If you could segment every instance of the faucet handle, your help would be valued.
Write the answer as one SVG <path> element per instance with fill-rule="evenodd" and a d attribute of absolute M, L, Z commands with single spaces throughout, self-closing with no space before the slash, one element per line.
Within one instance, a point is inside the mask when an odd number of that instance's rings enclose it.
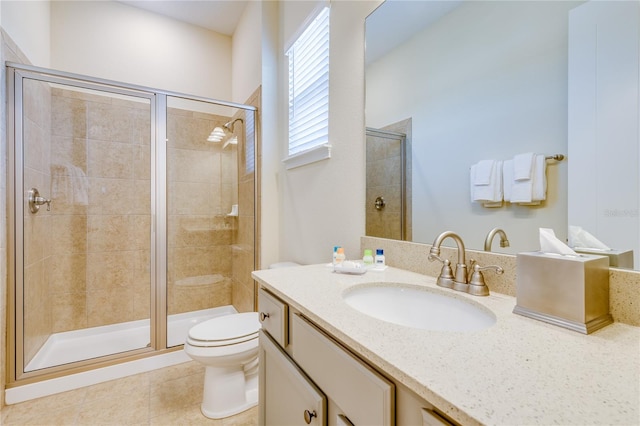
<path fill-rule="evenodd" d="M 454 282 L 454 277 L 453 272 L 451 266 L 451 262 L 447 259 L 441 260 L 443 259 L 437 259 L 442 261 L 443 265 L 441 272 L 437 280 L 437 285 L 442 287 L 449 288 L 453 288 Z"/>
<path fill-rule="evenodd" d="M 496 265 L 491 265 L 482 267 L 474 261 L 472 261 L 473 263 L 471 278 L 469 280 L 469 293 L 473 295 L 480 296 L 489 296 L 489 290 L 485 283 L 484 278 L 482 271 L 492 269 L 498 274 L 503 274 L 505 270 L 501 267 Z"/>

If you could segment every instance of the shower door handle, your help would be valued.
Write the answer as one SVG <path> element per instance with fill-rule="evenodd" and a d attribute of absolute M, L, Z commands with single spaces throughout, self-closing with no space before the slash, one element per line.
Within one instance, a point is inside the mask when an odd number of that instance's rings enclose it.
<path fill-rule="evenodd" d="M 40 196 L 39 192 L 37 188 L 33 188 L 28 191 L 28 199 L 30 212 L 34 214 L 38 213 L 40 206 L 46 204 L 47 206 L 47 211 L 50 211 L 51 200 Z"/>

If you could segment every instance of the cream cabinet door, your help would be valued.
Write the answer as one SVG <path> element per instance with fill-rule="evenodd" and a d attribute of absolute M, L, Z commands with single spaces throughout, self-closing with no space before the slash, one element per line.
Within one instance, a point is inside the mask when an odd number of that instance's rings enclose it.
<path fill-rule="evenodd" d="M 327 401 L 325 396 L 291 360 L 288 356 L 274 341 L 266 332 L 260 331 L 260 364 L 259 421 L 260 425 L 273 426 L 306 425 L 325 426 Z"/>

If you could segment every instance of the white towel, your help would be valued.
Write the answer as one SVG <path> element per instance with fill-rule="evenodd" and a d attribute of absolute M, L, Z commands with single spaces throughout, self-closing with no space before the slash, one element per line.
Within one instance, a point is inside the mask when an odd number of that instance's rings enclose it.
<path fill-rule="evenodd" d="M 511 202 L 512 195 L 512 188 L 514 179 L 513 178 L 513 160 L 505 160 L 503 163 L 503 198 L 505 202 Z"/>
<path fill-rule="evenodd" d="M 547 182 L 546 181 L 546 160 L 544 154 L 536 154 L 534 157 L 531 178 L 527 180 L 519 180 L 515 179 L 515 157 L 514 160 L 514 179 L 511 185 L 511 193 L 509 198 L 511 203 L 517 203 L 525 205 L 538 205 L 542 201 L 546 199 Z"/>
<path fill-rule="evenodd" d="M 513 160 L 514 174 L 514 180 L 519 181 L 532 179 L 533 174 L 534 162 L 534 153 L 526 153 L 514 156 Z"/>
<path fill-rule="evenodd" d="M 533 173 L 533 188 L 532 201 L 537 202 L 546 200 L 547 187 L 546 170 L 547 163 L 546 158 L 544 154 L 535 154 L 535 165 Z"/>
<path fill-rule="evenodd" d="M 88 205 L 88 195 L 89 185 L 88 178 L 82 169 L 76 166 L 70 166 L 71 174 L 73 185 L 73 200 L 74 204 L 79 205 Z"/>
<path fill-rule="evenodd" d="M 51 164 L 52 176 L 52 198 L 65 204 L 72 205 L 88 205 L 88 199 L 89 183 L 88 178 L 82 169 L 76 166 L 69 164 Z"/>
<path fill-rule="evenodd" d="M 496 161 L 494 160 L 480 160 L 476 165 L 475 174 L 474 185 L 490 185 Z"/>
<path fill-rule="evenodd" d="M 503 194 L 502 183 L 502 161 L 494 161 L 490 177 L 490 183 L 487 185 L 475 185 L 478 168 L 478 164 L 473 165 L 470 170 L 470 178 L 471 200 L 473 202 L 481 202 L 486 207 L 498 207 L 502 205 Z"/>

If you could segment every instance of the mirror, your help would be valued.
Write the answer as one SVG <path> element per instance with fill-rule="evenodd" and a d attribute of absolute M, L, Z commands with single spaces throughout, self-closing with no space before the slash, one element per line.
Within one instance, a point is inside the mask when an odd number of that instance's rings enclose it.
<path fill-rule="evenodd" d="M 581 226 L 613 249 L 634 250 L 637 269 L 640 246 L 639 130 L 638 2 L 518 1 L 385 1 L 366 19 L 366 129 L 398 130 L 398 123 L 411 123 L 406 143 L 411 148 L 406 192 L 412 195 L 405 208 L 411 220 L 407 240 L 430 244 L 443 230 L 453 230 L 463 237 L 467 248 L 483 250 L 487 234 L 496 227 L 505 230 L 511 247 L 501 248 L 497 237 L 493 242 L 492 251 L 512 254 L 539 249 L 539 228 L 552 228 L 560 240 L 567 242 L 569 225 Z M 551 157 L 562 153 L 564 160 L 546 160 L 546 199 L 535 206 L 503 202 L 501 207 L 488 208 L 470 198 L 470 167 L 483 159 L 508 160 L 527 151 Z M 599 54 L 597 70 L 609 68 L 608 81 L 621 81 L 612 90 L 599 80 L 595 91 L 589 76 L 595 73 L 578 53 L 590 44 L 588 26 L 611 31 L 615 55 Z M 615 126 L 617 134 L 590 136 L 596 121 L 599 129 L 616 113 L 631 108 Z M 608 64 L 610 57 L 618 55 L 633 65 L 628 73 L 620 73 L 620 63 Z M 611 90 L 607 114 L 602 114 L 602 90 Z M 593 25 L 588 16 L 606 17 L 610 23 Z M 618 31 L 627 15 L 631 16 L 626 33 Z M 614 140 L 625 140 L 611 151 L 604 148 Z M 611 198 L 611 187 L 616 185 L 616 199 Z M 629 46 L 618 47 L 616 36 Z M 588 116 L 598 109 L 603 117 Z"/>

